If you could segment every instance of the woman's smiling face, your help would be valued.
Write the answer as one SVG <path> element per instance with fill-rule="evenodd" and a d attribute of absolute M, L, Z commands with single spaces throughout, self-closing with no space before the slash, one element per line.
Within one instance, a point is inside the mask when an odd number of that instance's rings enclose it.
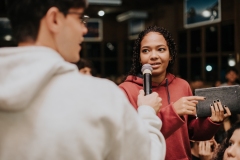
<path fill-rule="evenodd" d="M 160 33 L 156 32 L 149 32 L 149 33 L 145 35 L 141 42 L 140 53 L 140 61 L 142 65 L 145 64 L 151 64 L 152 68 L 153 68 L 152 75 L 155 76 L 159 76 L 165 74 L 170 60 L 171 60 L 169 49 L 169 48 L 165 39 Z"/>

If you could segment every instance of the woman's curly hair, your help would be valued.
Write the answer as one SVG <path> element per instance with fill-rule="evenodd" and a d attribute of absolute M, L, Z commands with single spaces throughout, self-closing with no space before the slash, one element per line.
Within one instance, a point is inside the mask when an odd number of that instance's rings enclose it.
<path fill-rule="evenodd" d="M 229 141 L 233 134 L 235 130 L 240 129 L 240 121 L 237 121 L 227 132 L 225 140 L 224 140 L 216 150 L 213 156 L 212 160 L 222 160 L 224 158 L 224 154 L 226 150 L 229 146 Z"/>
<path fill-rule="evenodd" d="M 167 72 L 171 72 L 177 55 L 176 47 L 176 43 L 175 43 L 173 38 L 172 37 L 171 33 L 169 31 L 162 27 L 154 26 L 149 26 L 139 34 L 137 39 L 135 41 L 133 49 L 132 65 L 130 70 L 128 74 L 129 75 L 131 75 L 135 76 L 140 73 L 141 73 L 141 69 L 142 65 L 140 62 L 140 48 L 142 39 L 146 36 L 145 35 L 151 32 L 157 32 L 161 34 L 165 39 L 169 48 L 170 54 L 170 55 L 172 59 L 168 65 L 167 70 Z"/>

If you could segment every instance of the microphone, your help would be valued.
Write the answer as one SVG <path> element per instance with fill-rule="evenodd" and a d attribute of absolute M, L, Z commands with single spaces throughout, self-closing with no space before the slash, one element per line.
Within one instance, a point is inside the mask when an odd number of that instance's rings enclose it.
<path fill-rule="evenodd" d="M 142 67 L 141 72 L 142 70 L 143 77 L 144 83 L 143 81 L 143 86 L 145 94 L 146 95 L 151 94 L 152 92 L 152 70 L 153 70 L 151 65 L 149 64 L 144 64 Z"/>

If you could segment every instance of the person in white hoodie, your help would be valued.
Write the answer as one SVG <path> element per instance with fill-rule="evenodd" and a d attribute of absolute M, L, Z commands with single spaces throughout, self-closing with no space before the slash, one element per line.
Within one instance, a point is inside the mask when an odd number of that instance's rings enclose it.
<path fill-rule="evenodd" d="M 79 60 L 79 53 L 83 39 L 83 35 L 87 33 L 87 29 L 85 24 L 87 16 L 84 16 L 84 11 L 87 6 L 87 2 L 82 0 L 7 0 L 7 8 L 12 27 L 18 47 L 8 47 L 0 49 L 0 160 L 36 160 L 163 160 L 165 156 L 166 147 L 164 138 L 160 131 L 162 124 L 161 120 L 155 115 L 160 109 L 162 100 L 156 92 L 144 97 L 144 90 L 139 91 L 138 102 L 139 107 L 137 113 L 133 108 L 121 90 L 112 82 L 106 80 L 80 74 L 76 66 L 69 62 L 75 62 Z"/>

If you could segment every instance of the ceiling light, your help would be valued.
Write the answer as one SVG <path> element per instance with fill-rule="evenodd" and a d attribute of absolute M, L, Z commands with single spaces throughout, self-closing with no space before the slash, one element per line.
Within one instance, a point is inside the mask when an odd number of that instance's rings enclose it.
<path fill-rule="evenodd" d="M 106 13 L 102 10 L 101 9 L 98 13 L 99 16 L 104 16 L 105 14 Z"/>
<path fill-rule="evenodd" d="M 129 12 L 125 12 L 117 16 L 117 21 L 120 22 L 125 21 L 131 19 L 145 19 L 149 16 L 148 15 L 146 11 L 127 11 Z"/>
<path fill-rule="evenodd" d="M 210 11 L 209 10 L 205 10 L 202 12 L 202 16 L 207 18 L 208 17 L 212 16 L 211 15 Z"/>
<path fill-rule="evenodd" d="M 236 63 L 235 59 L 231 58 L 229 58 L 228 61 L 228 65 L 232 67 L 236 65 Z"/>
<path fill-rule="evenodd" d="M 206 69 L 208 72 L 212 71 L 212 66 L 211 65 L 207 65 L 206 68 Z"/>
<path fill-rule="evenodd" d="M 12 36 L 11 35 L 7 35 L 3 38 L 7 41 L 11 41 L 12 40 Z"/>
<path fill-rule="evenodd" d="M 89 4 L 105 5 L 121 5 L 122 4 L 122 0 L 88 0 Z"/>

